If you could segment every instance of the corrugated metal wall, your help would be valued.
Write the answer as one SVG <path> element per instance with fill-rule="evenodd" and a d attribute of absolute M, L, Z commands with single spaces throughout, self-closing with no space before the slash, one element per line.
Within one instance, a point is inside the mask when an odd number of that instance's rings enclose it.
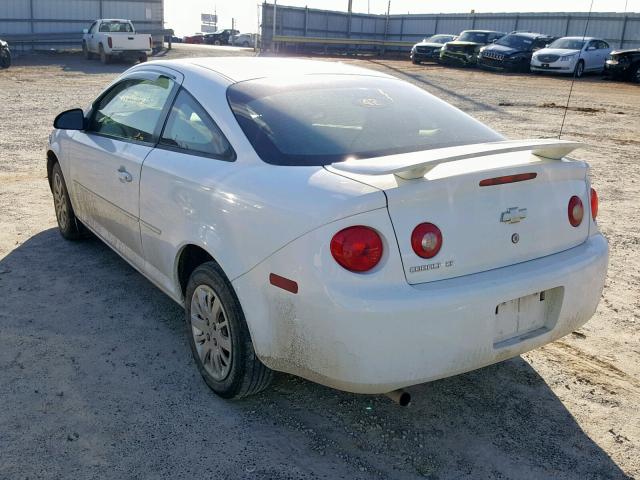
<path fill-rule="evenodd" d="M 437 33 L 457 34 L 466 29 L 488 29 L 508 32 L 516 30 L 538 32 L 556 36 L 584 35 L 587 13 L 493 13 L 471 14 L 422 14 L 390 15 L 387 20 L 386 15 L 352 14 L 350 21 L 348 13 L 277 5 L 276 35 L 336 38 L 346 38 L 416 42 L 427 36 Z M 588 25 L 586 35 L 603 38 L 614 47 L 636 48 L 640 47 L 640 13 L 592 13 Z M 263 45 L 267 46 L 271 45 L 273 22 L 273 5 L 265 3 L 262 9 L 262 33 Z"/>
<path fill-rule="evenodd" d="M 0 0 L 0 38 L 6 37 L 15 39 L 28 38 L 29 34 L 41 34 L 44 42 L 36 45 L 41 48 L 79 46 L 82 30 L 89 27 L 94 20 L 100 18 L 124 18 L 132 20 L 139 31 L 157 31 L 163 29 L 164 0 Z M 73 43 L 69 43 L 70 38 L 78 38 Z M 47 34 L 52 34 L 48 39 Z"/>

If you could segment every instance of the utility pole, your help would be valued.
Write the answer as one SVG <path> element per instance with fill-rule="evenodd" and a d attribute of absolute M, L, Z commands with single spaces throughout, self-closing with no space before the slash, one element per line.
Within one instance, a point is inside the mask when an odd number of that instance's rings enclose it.
<path fill-rule="evenodd" d="M 276 16 L 277 0 L 274 0 L 273 11 L 273 17 L 272 44 L 272 49 L 275 54 L 275 46 L 276 26 Z"/>

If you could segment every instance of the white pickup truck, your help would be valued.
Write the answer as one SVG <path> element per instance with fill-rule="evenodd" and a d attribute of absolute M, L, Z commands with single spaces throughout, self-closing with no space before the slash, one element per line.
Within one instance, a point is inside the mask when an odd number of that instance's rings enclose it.
<path fill-rule="evenodd" d="M 119 19 L 98 19 L 88 29 L 84 29 L 82 47 L 86 59 L 91 59 L 97 56 L 105 64 L 109 63 L 114 57 L 138 60 L 145 63 L 148 55 L 152 53 L 152 37 L 148 34 L 137 34 L 131 20 Z"/>

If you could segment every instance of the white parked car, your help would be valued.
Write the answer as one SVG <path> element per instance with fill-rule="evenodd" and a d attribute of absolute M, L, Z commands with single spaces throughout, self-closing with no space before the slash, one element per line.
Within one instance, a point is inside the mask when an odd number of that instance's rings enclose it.
<path fill-rule="evenodd" d="M 233 35 L 230 40 L 231 45 L 245 47 L 245 48 L 249 47 L 253 47 L 255 44 L 255 34 L 247 33 L 240 33 L 242 34 Z"/>
<path fill-rule="evenodd" d="M 556 40 L 543 49 L 539 50 L 532 55 L 530 66 L 531 71 L 538 72 L 551 72 L 569 74 L 574 74 L 578 78 L 582 76 L 584 72 L 602 72 L 611 49 L 608 43 L 601 39 L 590 37 L 564 37 Z"/>
<path fill-rule="evenodd" d="M 148 55 L 152 54 L 153 43 L 151 35 L 137 33 L 131 21 L 123 19 L 98 19 L 88 28 L 83 31 L 82 47 L 86 59 L 91 59 L 97 56 L 105 65 L 115 58 L 119 58 L 143 62 L 147 61 Z"/>
<path fill-rule="evenodd" d="M 60 232 L 73 241 L 89 229 L 186 310 L 187 329 L 196 362 L 208 385 L 222 397 L 237 397 L 259 391 L 268 384 L 272 370 L 284 371 L 343 390 L 364 393 L 382 393 L 479 368 L 546 344 L 580 327 L 593 315 L 600 297 L 607 268 L 608 247 L 596 224 L 597 198 L 589 183 L 587 163 L 564 157 L 580 144 L 557 140 L 505 140 L 501 135 L 423 90 L 384 73 L 336 63 L 272 58 L 210 58 L 155 62 L 134 66 L 107 88 L 88 109 L 64 112 L 56 118 L 48 149 L 48 171 Z"/>

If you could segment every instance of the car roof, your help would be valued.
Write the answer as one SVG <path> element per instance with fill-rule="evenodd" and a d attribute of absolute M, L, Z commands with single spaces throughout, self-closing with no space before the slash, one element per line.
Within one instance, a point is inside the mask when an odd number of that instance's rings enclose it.
<path fill-rule="evenodd" d="M 487 30 L 469 29 L 467 30 L 463 30 L 463 32 L 470 32 L 487 33 L 505 33 L 501 31 Z"/>
<path fill-rule="evenodd" d="M 588 41 L 593 40 L 600 40 L 602 39 L 596 37 L 592 37 L 572 36 L 565 36 L 567 37 L 561 37 L 560 39 L 582 40 Z"/>
<path fill-rule="evenodd" d="M 164 61 L 156 62 L 169 67 L 175 67 L 179 70 L 192 69 L 196 67 L 220 74 L 233 83 L 260 78 L 322 74 L 355 75 L 377 76 L 387 78 L 395 78 L 384 73 L 333 61 L 321 61 L 287 58 L 259 57 L 203 57 Z"/>
<path fill-rule="evenodd" d="M 515 31 L 508 34 L 509 35 L 515 35 L 533 38 L 543 37 L 548 38 L 554 38 L 550 35 L 540 33 L 530 32 L 525 32 Z"/>

